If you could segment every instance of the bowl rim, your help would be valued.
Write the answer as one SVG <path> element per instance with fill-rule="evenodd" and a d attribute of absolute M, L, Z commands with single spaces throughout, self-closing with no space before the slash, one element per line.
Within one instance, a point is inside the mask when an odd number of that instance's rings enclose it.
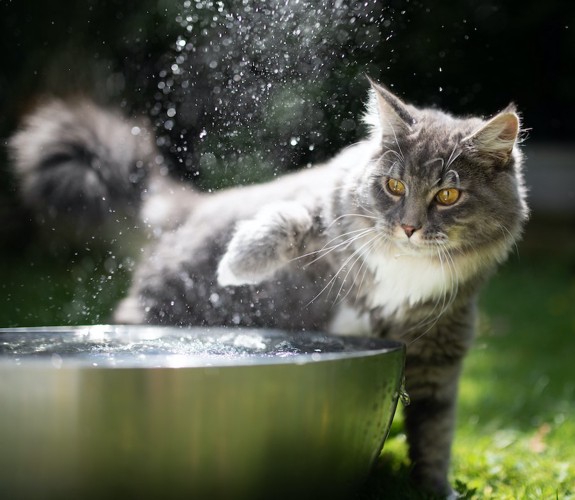
<path fill-rule="evenodd" d="M 353 335 L 338 335 L 315 331 L 302 332 L 281 330 L 272 328 L 216 326 L 212 327 L 190 326 L 185 327 L 158 325 L 97 324 L 99 325 L 70 325 L 19 327 L 0 327 L 0 343 L 5 334 L 57 335 L 80 334 L 102 340 L 102 335 L 115 336 L 128 335 L 130 331 L 159 336 L 174 334 L 183 335 L 198 335 L 199 331 L 219 335 L 238 335 L 256 332 L 271 336 L 290 338 L 301 335 L 310 336 L 317 338 L 333 338 L 359 345 L 358 349 L 342 352 L 309 352 L 293 354 L 283 357 L 270 355 L 226 356 L 222 355 L 203 358 L 203 362 L 199 361 L 200 356 L 162 355 L 155 355 L 154 359 L 158 361 L 158 365 L 140 362 L 134 359 L 118 364 L 102 361 L 95 363 L 87 359 L 67 358 L 65 363 L 53 356 L 39 357 L 24 354 L 16 363 L 14 355 L 6 355 L 0 351 L 0 368 L 8 367 L 22 369 L 33 367 L 42 368 L 50 367 L 58 369 L 66 368 L 79 369 L 141 369 L 224 368 L 281 365 L 304 365 L 387 355 L 400 352 L 405 356 L 406 347 L 403 342 L 374 336 Z"/>

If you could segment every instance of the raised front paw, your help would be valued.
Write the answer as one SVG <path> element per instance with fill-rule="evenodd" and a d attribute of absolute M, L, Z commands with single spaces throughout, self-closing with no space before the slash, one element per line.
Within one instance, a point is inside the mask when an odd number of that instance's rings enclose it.
<path fill-rule="evenodd" d="M 282 267 L 302 253 L 304 241 L 312 229 L 313 219 L 307 208 L 296 202 L 283 202 L 267 206 L 258 212 L 255 218 L 238 223 L 236 230 L 218 267 L 217 275 L 219 284 L 223 286 L 235 286 L 247 284 L 256 284 L 270 278 Z"/>

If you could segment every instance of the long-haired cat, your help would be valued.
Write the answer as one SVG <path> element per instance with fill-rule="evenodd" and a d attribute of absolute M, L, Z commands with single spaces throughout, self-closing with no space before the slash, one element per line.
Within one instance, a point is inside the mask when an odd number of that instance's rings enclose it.
<path fill-rule="evenodd" d="M 63 217 L 78 218 L 78 226 L 93 228 L 100 221 L 136 216 L 149 228 L 152 241 L 139 261 L 128 296 L 120 303 L 115 313 L 116 322 L 173 325 L 239 325 L 377 335 L 404 341 L 407 345 L 406 383 L 411 402 L 404 412 L 414 479 L 426 490 L 447 496 L 451 491 L 447 478 L 454 425 L 457 390 L 462 360 L 473 338 L 477 292 L 497 265 L 505 259 L 520 234 L 528 213 L 518 143 L 521 122 L 512 106 L 487 120 L 476 117 L 458 118 L 435 109 L 422 109 L 405 103 L 382 86 L 373 83 L 365 119 L 371 130 L 367 138 L 340 153 L 326 164 L 287 175 L 272 182 L 206 194 L 169 179 L 164 173 L 145 128 L 86 102 L 70 103 L 55 101 L 42 106 L 24 120 L 21 128 L 11 141 L 11 149 L 24 200 L 55 224 Z"/>

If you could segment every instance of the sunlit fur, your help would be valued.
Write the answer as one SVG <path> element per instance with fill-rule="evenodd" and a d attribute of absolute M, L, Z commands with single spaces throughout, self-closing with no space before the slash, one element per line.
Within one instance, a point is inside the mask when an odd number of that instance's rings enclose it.
<path fill-rule="evenodd" d="M 128 296 L 120 303 L 114 317 L 117 322 L 177 325 L 239 325 L 302 330 L 330 330 L 336 333 L 365 333 L 403 340 L 407 345 L 407 387 L 412 403 L 404 412 L 414 479 L 422 488 L 444 495 L 452 493 L 447 480 L 461 360 L 471 344 L 474 329 L 476 296 L 482 284 L 514 247 L 527 215 L 526 197 L 521 168 L 522 158 L 518 147 L 519 117 L 511 107 L 491 119 L 457 118 L 435 109 L 421 109 L 407 104 L 373 82 L 365 119 L 369 127 L 368 138 L 342 151 L 327 163 L 263 184 L 204 195 L 166 178 L 154 152 L 133 157 L 140 150 L 135 142 L 124 157 L 115 148 L 126 146 L 105 131 L 118 130 L 117 137 L 130 138 L 128 122 L 87 104 L 80 107 L 61 104 L 41 108 L 25 121 L 10 145 L 27 204 L 40 211 L 44 205 L 54 212 L 51 225 L 90 198 L 88 178 L 97 178 L 99 192 L 117 193 L 107 183 L 143 164 L 145 175 L 125 180 L 129 194 L 138 189 L 141 196 L 127 204 L 139 211 L 141 220 L 135 223 L 149 228 L 151 244 L 138 254 L 139 262 Z M 461 194 L 453 204 L 444 205 L 436 201 L 438 191 L 454 188 Z M 103 210 L 93 220 L 111 216 L 98 197 L 90 207 Z M 389 178 L 400 180 L 405 189 L 393 191 L 386 187 Z M 62 197 L 52 187 L 60 182 L 70 187 Z M 48 151 L 63 151 L 65 155 L 46 157 Z"/>

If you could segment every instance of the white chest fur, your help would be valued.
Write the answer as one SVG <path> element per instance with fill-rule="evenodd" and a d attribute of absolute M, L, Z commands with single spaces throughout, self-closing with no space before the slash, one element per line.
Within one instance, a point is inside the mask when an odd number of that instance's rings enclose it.
<path fill-rule="evenodd" d="M 381 252 L 372 252 L 365 256 L 366 264 L 373 274 L 375 279 L 371 289 L 366 294 L 368 306 L 382 309 L 385 315 L 391 315 L 397 313 L 402 309 L 429 300 L 448 300 L 457 289 L 457 279 L 462 278 L 452 262 L 444 262 L 422 255 L 407 254 L 398 252 L 394 254 L 393 251 Z"/>
<path fill-rule="evenodd" d="M 457 290 L 456 280 L 468 275 L 472 268 L 461 268 L 456 270 L 454 262 L 445 263 L 422 255 L 410 255 L 379 251 L 364 255 L 365 262 L 363 266 L 357 264 L 359 276 L 364 272 L 359 267 L 367 266 L 374 276 L 373 282 L 362 290 L 365 295 L 368 307 L 378 309 L 385 317 L 401 314 L 408 308 L 429 300 L 438 301 L 438 314 L 442 307 L 447 304 Z M 369 315 L 361 312 L 349 304 L 341 303 L 329 326 L 330 333 L 350 335 L 362 334 L 367 335 L 371 334 Z"/>

